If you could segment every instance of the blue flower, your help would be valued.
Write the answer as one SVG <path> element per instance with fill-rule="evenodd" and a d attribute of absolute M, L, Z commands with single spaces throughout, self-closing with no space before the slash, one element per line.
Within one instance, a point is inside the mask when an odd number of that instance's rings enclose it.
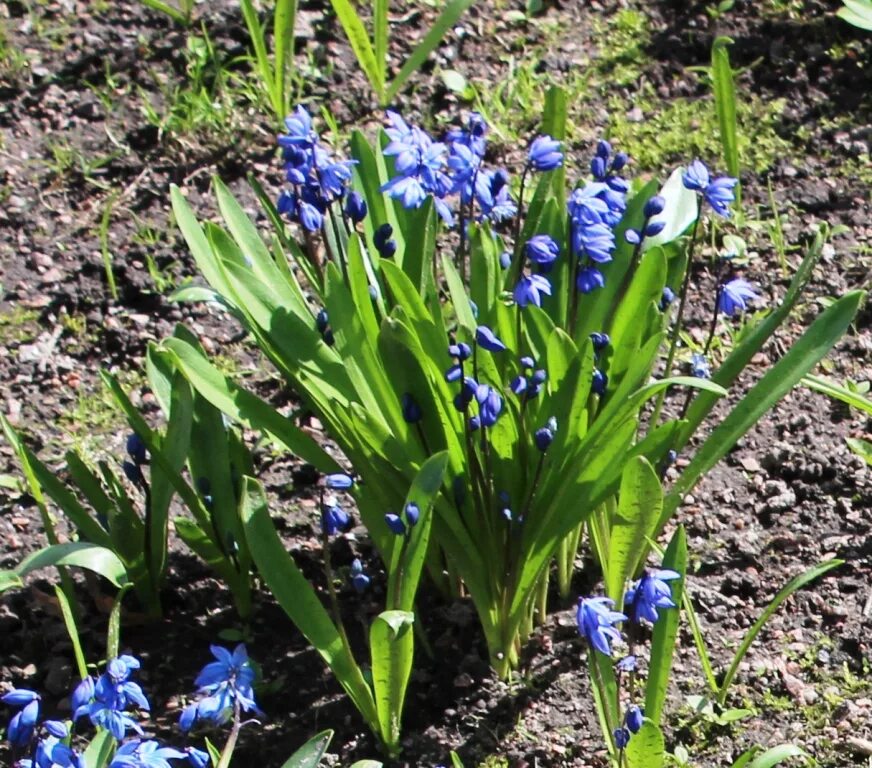
<path fill-rule="evenodd" d="M 528 165 L 534 170 L 540 172 L 552 171 L 561 166 L 563 162 L 563 155 L 561 151 L 561 143 L 550 136 L 543 135 L 536 138 L 532 143 L 529 149 L 528 156 Z"/>
<path fill-rule="evenodd" d="M 76 720 L 84 714 L 86 714 L 88 706 L 95 696 L 95 680 L 89 676 L 80 682 L 73 691 L 71 698 L 71 706 L 73 714 L 73 719 Z"/>
<path fill-rule="evenodd" d="M 285 118 L 285 125 L 287 133 L 278 137 L 279 146 L 311 148 L 318 142 L 318 135 L 313 131 L 311 117 L 303 106 L 298 105 L 293 113 Z"/>
<path fill-rule="evenodd" d="M 597 332 L 592 332 L 589 337 L 592 343 L 595 352 L 599 352 L 607 348 L 610 343 L 610 339 L 609 334 Z"/>
<path fill-rule="evenodd" d="M 188 753 L 169 747 L 161 747 L 157 741 L 153 740 L 146 741 L 134 740 L 121 745 L 115 754 L 108 768 L 171 768 L 168 760 L 184 759 L 188 758 Z"/>
<path fill-rule="evenodd" d="M 703 162 L 695 158 L 688 166 L 682 175 L 682 180 L 684 187 L 692 191 L 703 192 L 708 185 L 710 180 L 710 175 L 708 169 Z"/>
<path fill-rule="evenodd" d="M 255 677 L 255 672 L 244 645 L 239 643 L 232 653 L 223 647 L 215 645 L 209 647 L 216 660 L 205 665 L 194 682 L 200 692 L 207 694 L 207 698 L 200 700 L 197 710 L 197 719 L 204 719 L 216 723 L 220 723 L 228 719 L 237 703 L 243 711 L 258 711 L 254 698 L 253 684 Z"/>
<path fill-rule="evenodd" d="M 603 396 L 608 384 L 608 376 L 602 371 L 598 369 L 594 369 L 592 377 L 591 391 L 598 396 Z"/>
<path fill-rule="evenodd" d="M 695 159 L 684 172 L 682 177 L 685 188 L 702 194 L 715 213 L 723 217 L 730 217 L 729 205 L 733 203 L 735 199 L 733 190 L 739 180 L 729 177 L 722 177 L 712 180 L 708 168 L 700 160 Z"/>
<path fill-rule="evenodd" d="M 478 389 L 478 383 L 471 377 L 465 377 L 460 391 L 455 397 L 453 402 L 456 409 L 460 412 L 465 412 L 471 403 Z"/>
<path fill-rule="evenodd" d="M 551 295 L 552 289 L 551 285 L 547 278 L 541 275 L 533 274 L 535 275 L 523 275 L 516 286 L 513 292 L 513 297 L 516 303 L 521 307 L 525 307 L 531 304 L 541 308 L 542 302 L 542 294 Z"/>
<path fill-rule="evenodd" d="M 24 707 L 40 699 L 40 696 L 35 692 L 29 689 L 14 689 L 0 697 L 0 701 L 10 706 L 17 707 Z"/>
<path fill-rule="evenodd" d="M 576 281 L 576 286 L 579 291 L 586 294 L 604 286 L 605 282 L 604 277 L 600 271 L 593 267 L 586 267 L 579 271 Z"/>
<path fill-rule="evenodd" d="M 409 502 L 405 508 L 406 519 L 410 527 L 414 527 L 417 523 L 420 517 L 420 508 L 415 502 Z"/>
<path fill-rule="evenodd" d="M 655 195 L 647 200 L 643 209 L 643 214 L 646 219 L 649 219 L 662 213 L 665 208 L 666 203 L 665 198 L 659 195 Z"/>
<path fill-rule="evenodd" d="M 453 357 L 458 359 L 460 361 L 465 361 L 471 356 L 472 350 L 468 344 L 461 342 L 460 343 L 452 344 L 448 347 L 448 354 Z"/>
<path fill-rule="evenodd" d="M 707 379 L 711 378 L 711 370 L 709 362 L 703 354 L 695 353 L 691 355 L 690 364 L 690 372 L 692 376 L 696 378 Z"/>
<path fill-rule="evenodd" d="M 489 327 L 482 325 L 477 327 L 475 336 L 476 342 L 480 347 L 490 352 L 501 352 L 506 350 L 506 346 L 494 333 Z"/>
<path fill-rule="evenodd" d="M 728 316 L 733 316 L 747 309 L 749 302 L 757 298 L 757 294 L 755 293 L 751 284 L 741 278 L 735 278 L 721 286 L 718 302 L 719 310 Z"/>
<path fill-rule="evenodd" d="M 208 753 L 195 747 L 189 746 L 185 748 L 188 761 L 196 768 L 210 768 L 211 764 L 211 759 Z"/>
<path fill-rule="evenodd" d="M 624 673 L 628 673 L 637 669 L 637 659 L 635 655 L 628 655 L 623 657 L 615 664 L 615 668 L 619 671 Z"/>
<path fill-rule="evenodd" d="M 549 235 L 541 234 L 533 237 L 528 240 L 525 246 L 525 252 L 528 259 L 532 262 L 539 266 L 542 272 L 549 272 L 560 253 L 559 245 Z"/>
<path fill-rule="evenodd" d="M 370 577 L 364 573 L 363 565 L 359 559 L 355 558 L 352 562 L 350 569 L 350 577 L 353 587 L 358 593 L 362 593 L 366 590 L 370 583 Z"/>
<path fill-rule="evenodd" d="M 517 212 L 517 205 L 512 198 L 507 173 L 501 169 L 493 172 L 479 171 L 476 186 L 476 197 L 481 213 L 481 218 L 497 223 L 513 218 Z"/>
<path fill-rule="evenodd" d="M 671 598 L 671 590 L 667 582 L 680 578 L 680 574 L 672 570 L 646 570 L 641 579 L 628 589 L 624 599 L 625 609 L 634 621 L 638 623 L 643 619 L 655 624 L 659 617 L 658 609 L 676 607 Z"/>
<path fill-rule="evenodd" d="M 38 697 L 33 699 L 12 717 L 7 727 L 7 738 L 14 747 L 23 748 L 30 744 L 34 734 L 40 711 L 40 701 Z"/>
<path fill-rule="evenodd" d="M 82 756 L 60 741 L 58 737 L 49 736 L 39 740 L 33 753 L 34 760 L 25 758 L 14 764 L 19 768 L 85 768 L 85 763 Z"/>
<path fill-rule="evenodd" d="M 628 619 L 624 614 L 611 610 L 614 601 L 604 597 L 593 597 L 579 600 L 577 612 L 577 621 L 579 632 L 593 649 L 610 657 L 612 652 L 611 643 L 620 640 L 620 634 L 614 625 Z"/>
<path fill-rule="evenodd" d="M 325 504 L 322 509 L 321 522 L 323 532 L 330 536 L 346 531 L 350 527 L 351 519 L 349 515 L 338 504 Z"/>
<path fill-rule="evenodd" d="M 556 426 L 556 421 L 556 420 L 551 419 L 548 424 L 535 432 L 534 437 L 535 444 L 539 451 L 545 453 L 553 442 L 555 436 Z"/>

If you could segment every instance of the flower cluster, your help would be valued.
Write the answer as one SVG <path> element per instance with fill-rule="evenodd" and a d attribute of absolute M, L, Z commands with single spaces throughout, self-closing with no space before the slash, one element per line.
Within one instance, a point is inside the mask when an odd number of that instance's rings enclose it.
<path fill-rule="evenodd" d="M 244 645 L 240 643 L 232 652 L 220 646 L 214 645 L 209 648 L 215 659 L 202 669 L 195 681 L 198 691 L 203 697 L 185 707 L 180 715 L 179 724 L 182 731 L 188 733 L 197 723 L 208 723 L 214 725 L 221 725 L 233 719 L 237 722 L 241 712 L 259 712 L 254 699 L 253 685 L 255 677 L 255 672 Z"/>
<path fill-rule="evenodd" d="M 468 344 L 459 343 L 450 345 L 448 351 L 450 356 L 455 359 L 455 363 L 446 371 L 445 378 L 448 383 L 461 382 L 461 389 L 454 399 L 455 409 L 466 414 L 474 400 L 478 406 L 478 413 L 468 418 L 468 425 L 471 431 L 494 426 L 503 411 L 503 399 L 499 392 L 488 384 L 480 383 L 473 376 L 467 375 L 464 366 L 472 355 L 472 350 Z M 476 347 L 494 353 L 506 351 L 506 345 L 486 326 L 479 326 L 476 331 L 475 341 Z"/>
<path fill-rule="evenodd" d="M 87 716 L 94 725 L 108 730 L 117 741 L 123 740 L 129 729 L 142 735 L 142 729 L 130 714 L 130 710 L 150 711 L 150 705 L 139 684 L 130 679 L 132 673 L 140 668 L 140 661 L 131 655 L 123 655 L 108 662 L 103 674 L 96 678 L 86 677 L 74 690 L 71 700 L 74 720 Z"/>
<path fill-rule="evenodd" d="M 624 613 L 613 610 L 613 601 L 605 597 L 580 598 L 577 610 L 577 621 L 579 633 L 584 637 L 592 651 L 611 657 L 613 650 L 612 644 L 621 641 L 621 634 L 616 625 L 628 621 L 638 624 L 645 622 L 655 623 L 660 619 L 662 610 L 675 607 L 669 582 L 680 578 L 680 574 L 669 569 L 653 570 L 646 569 L 639 580 L 630 585 L 624 596 Z M 627 745 L 632 735 L 641 729 L 644 719 L 644 711 L 632 702 L 626 709 L 622 722 L 612 733 L 616 749 L 623 750 Z M 622 658 L 615 665 L 618 677 L 623 673 L 636 673 L 636 656 L 629 655 Z"/>
<path fill-rule="evenodd" d="M 712 179 L 708 167 L 696 158 L 689 165 L 683 174 L 682 179 L 684 187 L 701 195 L 703 200 L 708 203 L 716 214 L 725 218 L 730 216 L 729 206 L 735 201 L 734 188 L 739 183 L 737 179 L 725 176 Z"/>
<path fill-rule="evenodd" d="M 322 227 L 330 204 L 345 199 L 351 176 L 352 161 L 337 161 L 322 144 L 318 135 L 313 129 L 311 117 L 303 106 L 298 106 L 292 115 L 285 119 L 286 133 L 279 135 L 277 141 L 282 153 L 286 180 L 289 186 L 279 196 L 277 208 L 280 213 L 299 223 L 307 232 L 318 232 Z M 366 206 L 360 198 L 346 200 L 346 213 L 352 221 L 357 222 L 366 215 Z"/>

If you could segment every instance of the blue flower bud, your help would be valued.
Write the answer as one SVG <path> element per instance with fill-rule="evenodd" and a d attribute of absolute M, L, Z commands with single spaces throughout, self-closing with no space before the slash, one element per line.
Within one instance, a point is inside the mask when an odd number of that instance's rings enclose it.
<path fill-rule="evenodd" d="M 623 169 L 627 164 L 629 160 L 629 156 L 624 151 L 616 153 L 612 163 L 611 170 L 616 173 Z"/>
<path fill-rule="evenodd" d="M 399 536 L 405 535 L 406 531 L 406 527 L 405 524 L 399 516 L 393 513 L 389 513 L 385 515 L 385 521 L 392 533 Z"/>
<path fill-rule="evenodd" d="M 403 417 L 406 422 L 410 424 L 418 423 L 422 418 L 423 414 L 420 407 L 412 395 L 408 392 L 403 394 L 401 401 L 401 408 Z"/>
<path fill-rule="evenodd" d="M 531 377 L 531 383 L 534 385 L 540 385 L 544 383 L 547 379 L 547 372 L 543 369 L 538 369 L 534 371 Z"/>
<path fill-rule="evenodd" d="M 644 232 L 644 237 L 653 237 L 655 236 L 664 230 L 666 223 L 665 221 L 654 221 L 656 222 L 651 222 L 646 225 Z"/>
<path fill-rule="evenodd" d="M 15 707 L 23 707 L 40 698 L 36 692 L 28 689 L 13 689 L 0 698 L 3 703 Z"/>
<path fill-rule="evenodd" d="M 135 485 L 140 486 L 143 484 L 144 480 L 143 474 L 139 466 L 129 461 L 124 461 L 122 465 L 122 469 L 125 475 L 130 482 Z"/>
<path fill-rule="evenodd" d="M 554 170 L 562 165 L 563 159 L 560 142 L 550 136 L 544 135 L 536 138 L 531 144 L 528 155 L 528 165 L 536 171 L 543 172 Z"/>
<path fill-rule="evenodd" d="M 663 212 L 666 202 L 663 196 L 655 195 L 647 201 L 643 209 L 643 214 L 646 219 L 653 217 Z"/>
<path fill-rule="evenodd" d="M 599 352 L 606 348 L 610 343 L 610 338 L 607 334 L 598 332 L 590 333 L 590 337 L 595 351 Z"/>
<path fill-rule="evenodd" d="M 543 453 L 547 451 L 554 439 L 554 433 L 547 427 L 542 427 L 534 433 L 534 441 L 538 449 Z"/>
<path fill-rule="evenodd" d="M 352 487 L 354 482 L 350 475 L 343 473 L 336 473 L 334 474 L 330 474 L 325 477 L 325 483 L 326 487 L 335 490 L 346 490 Z"/>
<path fill-rule="evenodd" d="M 352 191 L 347 195 L 344 210 L 347 217 L 355 224 L 359 223 L 364 220 L 367 214 L 367 205 L 365 199 L 357 191 Z"/>
<path fill-rule="evenodd" d="M 179 717 L 179 726 L 182 732 L 185 733 L 189 732 L 196 722 L 198 711 L 198 704 L 195 702 L 184 707 Z"/>
<path fill-rule="evenodd" d="M 386 223 L 378 227 L 373 234 L 373 242 L 379 252 L 390 239 L 393 233 L 393 229 L 391 225 Z"/>
<path fill-rule="evenodd" d="M 209 768 L 211 765 L 211 759 L 208 753 L 195 747 L 189 746 L 185 748 L 188 761 L 196 768 Z"/>
<path fill-rule="evenodd" d="M 635 655 L 627 655 L 618 661 L 615 666 L 620 672 L 627 673 L 633 671 L 637 668 L 637 660 Z"/>
<path fill-rule="evenodd" d="M 510 267 L 512 260 L 512 256 L 511 252 L 507 251 L 503 251 L 499 258 L 499 262 L 502 269 L 507 269 Z"/>
<path fill-rule="evenodd" d="M 362 593 L 366 590 L 370 583 L 370 577 L 364 573 L 363 565 L 359 559 L 354 559 L 350 568 L 352 586 L 358 593 Z"/>
<path fill-rule="evenodd" d="M 630 732 L 634 734 L 639 732 L 644 722 L 644 710 L 637 706 L 633 705 L 628 710 L 626 716 L 626 725 Z"/>
<path fill-rule="evenodd" d="M 469 424 L 470 431 L 476 432 L 480 428 L 481 424 L 481 420 L 478 416 L 474 416 L 469 419 L 468 425 Z"/>
<path fill-rule="evenodd" d="M 406 505 L 405 510 L 406 520 L 410 527 L 414 527 L 418 522 L 420 515 L 420 509 L 418 505 L 413 502 L 411 502 Z"/>
<path fill-rule="evenodd" d="M 526 377 L 519 375 L 514 378 L 510 384 L 510 389 L 514 394 L 519 396 L 527 389 L 528 383 Z"/>
<path fill-rule="evenodd" d="M 148 459 L 146 447 L 141 438 L 136 433 L 132 433 L 127 436 L 126 447 L 127 452 L 135 464 L 139 465 L 147 463 Z"/>
<path fill-rule="evenodd" d="M 461 362 L 467 360 L 471 355 L 471 349 L 469 345 L 461 342 L 462 343 L 453 344 L 449 346 L 448 351 L 449 355 L 456 358 Z"/>
<path fill-rule="evenodd" d="M 457 381 L 461 378 L 463 374 L 463 370 L 460 364 L 455 364 L 448 368 L 445 374 L 445 379 L 447 383 L 452 383 Z"/>
<path fill-rule="evenodd" d="M 60 739 L 65 739 L 69 734 L 69 730 L 67 724 L 64 722 L 56 720 L 45 720 L 42 725 L 51 736 Z"/>
<path fill-rule="evenodd" d="M 615 728 L 613 735 L 616 748 L 622 751 L 628 745 L 631 734 L 627 727 L 621 727 L 616 729 Z"/>
<path fill-rule="evenodd" d="M 672 303 L 675 299 L 675 295 L 673 291 L 669 286 L 665 286 L 662 293 L 661 299 L 659 305 L 659 309 L 664 312 Z"/>
<path fill-rule="evenodd" d="M 595 369 L 593 373 L 591 389 L 594 394 L 601 396 L 604 394 L 607 387 L 608 381 L 607 375 L 598 369 Z"/>
<path fill-rule="evenodd" d="M 638 229 L 628 228 L 624 233 L 624 237 L 627 243 L 633 245 L 637 245 L 642 241 L 642 237 Z"/>
<path fill-rule="evenodd" d="M 528 356 L 524 356 L 519 361 L 522 368 L 527 369 L 533 369 L 535 366 L 535 361 L 532 357 Z"/>
<path fill-rule="evenodd" d="M 506 350 L 506 346 L 494 333 L 489 327 L 481 325 L 476 328 L 476 341 L 479 346 L 488 351 L 493 352 L 500 352 Z"/>

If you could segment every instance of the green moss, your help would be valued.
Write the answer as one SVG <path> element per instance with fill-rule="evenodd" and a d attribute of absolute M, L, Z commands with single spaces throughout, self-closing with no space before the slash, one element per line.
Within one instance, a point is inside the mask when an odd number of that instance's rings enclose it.
<path fill-rule="evenodd" d="M 0 313 L 0 344 L 24 343 L 32 341 L 38 336 L 39 330 L 38 324 L 39 312 L 35 310 L 22 307 L 15 304 L 8 312 Z"/>
<path fill-rule="evenodd" d="M 680 98 L 665 102 L 659 101 L 651 86 L 645 86 L 635 104 L 641 112 L 630 116 L 625 101 L 614 97 L 609 102 L 611 117 L 608 136 L 617 140 L 623 150 L 629 153 L 639 167 L 646 170 L 660 170 L 668 164 L 686 160 L 691 157 L 700 157 L 717 165 L 721 154 L 717 117 L 713 101 L 709 98 L 698 99 Z M 739 155 L 742 166 L 760 172 L 768 168 L 779 158 L 790 155 L 794 149 L 794 144 L 777 133 L 785 103 L 783 99 L 765 101 L 756 96 L 740 93 L 738 107 L 739 139 Z"/>

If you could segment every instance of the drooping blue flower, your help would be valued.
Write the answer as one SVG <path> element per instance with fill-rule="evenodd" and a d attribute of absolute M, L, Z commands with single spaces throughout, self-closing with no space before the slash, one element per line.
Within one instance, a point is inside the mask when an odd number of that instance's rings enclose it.
<path fill-rule="evenodd" d="M 538 172 L 545 172 L 554 170 L 562 165 L 563 161 L 563 154 L 561 150 L 561 143 L 552 137 L 547 135 L 543 135 L 536 138 L 532 143 L 529 149 L 528 156 L 528 163 L 529 167 Z"/>
<path fill-rule="evenodd" d="M 189 763 L 196 768 L 210 768 L 211 764 L 211 759 L 208 753 L 205 751 L 189 745 L 185 750 Z"/>
<path fill-rule="evenodd" d="M 278 144 L 282 147 L 296 147 L 308 149 L 314 146 L 318 141 L 318 134 L 313 130 L 311 117 L 306 109 L 299 104 L 292 114 L 286 117 L 284 122 L 287 133 L 278 136 Z"/>
<path fill-rule="evenodd" d="M 550 282 L 543 275 L 535 274 L 530 275 L 522 275 L 513 292 L 514 301 L 522 308 L 532 304 L 538 307 L 542 307 L 542 294 L 550 296 L 552 292 L 552 288 Z"/>
<path fill-rule="evenodd" d="M 543 369 L 538 369 L 531 375 L 528 381 L 528 386 L 526 392 L 526 397 L 528 400 L 536 397 L 540 392 L 544 383 L 547 378 L 547 372 Z"/>
<path fill-rule="evenodd" d="M 628 708 L 626 715 L 626 726 L 632 734 L 638 733 L 644 722 L 644 710 L 638 706 L 633 705 Z"/>
<path fill-rule="evenodd" d="M 207 695 L 197 703 L 196 720 L 203 720 L 218 724 L 226 722 L 232 714 L 237 704 L 242 711 L 259 711 L 254 699 L 253 683 L 255 678 L 255 672 L 244 645 L 240 643 L 232 652 L 220 646 L 213 645 L 209 648 L 216 660 L 206 665 L 201 671 L 195 681 L 198 691 Z"/>
<path fill-rule="evenodd" d="M 615 664 L 615 668 L 622 673 L 628 673 L 637 669 L 637 659 L 635 655 L 628 655 L 623 657 Z"/>
<path fill-rule="evenodd" d="M 333 490 L 346 490 L 351 488 L 354 483 L 352 477 L 345 473 L 332 473 L 324 477 L 326 487 Z"/>
<path fill-rule="evenodd" d="M 18 748 L 23 748 L 31 743 L 39 717 L 40 709 L 40 701 L 38 697 L 25 704 L 11 719 L 7 727 L 7 737 L 12 746 Z"/>
<path fill-rule="evenodd" d="M 734 278 L 721 286 L 719 298 L 718 302 L 719 310 L 727 316 L 733 316 L 747 309 L 749 302 L 758 297 L 750 283 L 741 278 Z"/>
<path fill-rule="evenodd" d="M 719 177 L 711 182 L 706 188 L 703 194 L 713 211 L 720 216 L 728 219 L 731 215 L 730 206 L 735 200 L 734 188 L 738 183 L 737 179 L 730 177 Z"/>
<path fill-rule="evenodd" d="M 658 609 L 677 607 L 671 597 L 671 590 L 667 582 L 680 578 L 680 574 L 672 570 L 650 570 L 646 569 L 642 577 L 627 590 L 624 601 L 625 610 L 634 622 L 638 623 L 643 619 L 655 624 L 659 617 Z"/>
<path fill-rule="evenodd" d="M 698 159 L 694 159 L 688 166 L 682 175 L 682 180 L 684 187 L 690 190 L 702 193 L 708 185 L 710 180 L 710 176 L 708 168 L 703 162 Z"/>
<path fill-rule="evenodd" d="M 550 271 L 559 255 L 560 251 L 559 245 L 549 235 L 541 234 L 533 237 L 528 240 L 525 246 L 525 253 L 528 259 L 539 267 L 541 271 L 546 273 Z"/>
<path fill-rule="evenodd" d="M 576 286 L 579 291 L 586 294 L 604 286 L 605 284 L 605 278 L 599 270 L 593 267 L 586 267 L 579 271 L 576 281 Z"/>
<path fill-rule="evenodd" d="M 620 640 L 620 634 L 614 625 L 627 620 L 627 615 L 611 610 L 615 602 L 603 596 L 579 599 L 577 611 L 577 621 L 579 632 L 587 641 L 591 648 L 610 657 L 612 652 L 611 643 Z"/>
<path fill-rule="evenodd" d="M 477 327 L 475 336 L 476 342 L 480 347 L 492 353 L 501 352 L 506 350 L 506 346 L 495 334 L 488 326 L 481 325 Z"/>
<path fill-rule="evenodd" d="M 76 720 L 87 712 L 87 708 L 94 697 L 95 693 L 95 679 L 89 676 L 80 682 L 73 691 L 71 698 L 71 707 L 73 714 L 73 719 Z"/>
<path fill-rule="evenodd" d="M 692 353 L 690 361 L 690 372 L 692 376 L 696 378 L 707 379 L 711 378 L 711 371 L 710 364 L 704 355 L 697 353 Z"/>
<path fill-rule="evenodd" d="M 52 736 L 59 739 L 65 739 L 69 734 L 69 728 L 66 722 L 56 720 L 44 720 L 41 726 Z"/>
<path fill-rule="evenodd" d="M 511 195 L 508 175 L 502 168 L 493 172 L 483 170 L 479 171 L 475 191 L 481 219 L 497 223 L 511 219 L 517 214 L 517 206 Z"/>
<path fill-rule="evenodd" d="M 322 529 L 329 537 L 345 531 L 349 528 L 351 521 L 350 515 L 337 504 L 325 504 L 322 509 L 321 518 Z"/>
<path fill-rule="evenodd" d="M 353 587 L 358 593 L 362 593 L 366 590 L 370 583 L 370 577 L 364 571 L 363 565 L 359 559 L 355 558 L 352 562 L 350 569 L 350 579 Z"/>
<path fill-rule="evenodd" d="M 39 740 L 33 753 L 33 759 L 27 758 L 22 759 L 15 763 L 16 768 L 85 768 L 85 762 L 81 755 L 60 741 L 58 737 L 50 735 Z"/>

